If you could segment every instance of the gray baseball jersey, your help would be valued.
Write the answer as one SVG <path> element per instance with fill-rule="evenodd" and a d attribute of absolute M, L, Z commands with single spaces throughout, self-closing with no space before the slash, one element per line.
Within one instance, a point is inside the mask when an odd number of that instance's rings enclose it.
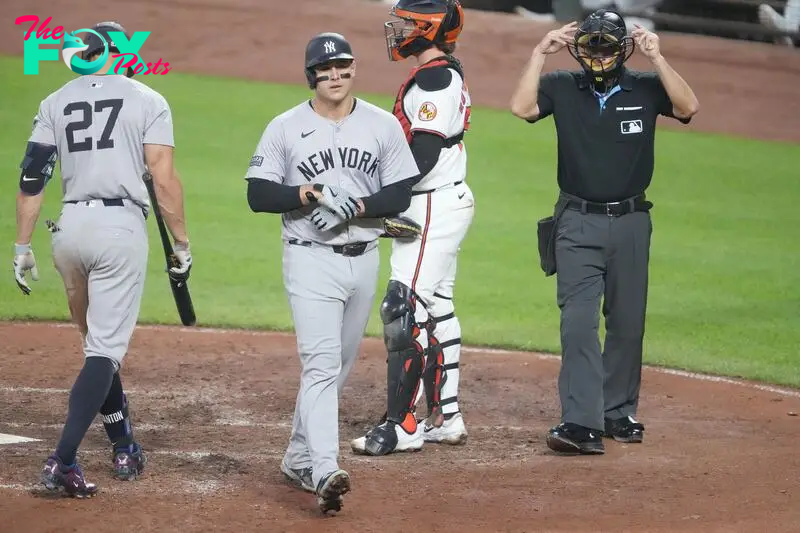
<path fill-rule="evenodd" d="M 173 128 L 170 107 L 162 95 L 138 81 L 122 76 L 85 75 L 69 82 L 42 101 L 34 120 L 30 142 L 56 145 L 60 162 L 64 201 L 76 201 L 103 198 L 129 198 L 142 207 L 149 207 L 149 198 L 142 177 L 146 169 L 143 152 L 143 144 L 157 144 L 174 146 Z"/>
<path fill-rule="evenodd" d="M 357 197 L 368 196 L 393 183 L 416 176 L 419 171 L 400 124 L 393 115 L 361 99 L 356 99 L 355 109 L 338 124 L 315 113 L 308 100 L 274 118 L 267 126 L 252 158 L 245 178 L 265 179 L 292 186 L 314 183 L 338 185 Z M 282 215 L 284 240 L 292 238 L 326 244 L 340 244 L 377 239 L 383 230 L 379 220 L 371 219 L 356 219 L 326 231 L 316 229 L 309 218 L 316 205 L 311 205 Z"/>
<path fill-rule="evenodd" d="M 35 117 L 30 141 L 56 146 L 60 161 L 64 204 L 57 225 L 59 229 L 52 234 L 53 261 L 63 280 L 71 309 L 82 331 L 91 328 L 84 338 L 84 355 L 108 357 L 119 367 L 125 357 L 138 317 L 148 261 L 148 239 L 146 221 L 141 208 L 150 209 L 149 195 L 142 179 L 145 168 L 143 144 L 174 145 L 170 107 L 161 95 L 140 82 L 118 75 L 85 75 L 72 80 L 43 100 Z M 130 199 L 121 206 L 104 204 L 100 199 Z"/>

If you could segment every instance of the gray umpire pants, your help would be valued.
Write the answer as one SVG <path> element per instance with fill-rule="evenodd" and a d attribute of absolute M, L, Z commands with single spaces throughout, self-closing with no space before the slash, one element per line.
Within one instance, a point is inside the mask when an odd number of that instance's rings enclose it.
<path fill-rule="evenodd" d="M 616 216 L 566 209 L 559 220 L 556 232 L 555 253 L 557 268 L 557 302 L 560 309 L 560 326 L 562 357 L 558 386 L 562 410 L 561 421 L 603 431 L 605 418 L 616 419 L 636 414 L 640 388 L 643 343 L 648 284 L 649 253 L 652 224 L 649 212 L 637 212 Z M 599 314 L 602 299 L 606 330 L 605 345 L 601 351 L 599 335 Z"/>

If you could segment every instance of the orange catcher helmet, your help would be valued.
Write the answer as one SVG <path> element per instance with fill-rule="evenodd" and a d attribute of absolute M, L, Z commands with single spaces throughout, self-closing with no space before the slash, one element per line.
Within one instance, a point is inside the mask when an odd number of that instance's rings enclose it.
<path fill-rule="evenodd" d="M 388 53 L 391 60 L 396 61 L 402 60 L 412 55 L 416 55 L 434 46 L 454 44 L 463 29 L 464 19 L 464 11 L 458 0 L 400 0 L 391 8 L 391 13 L 396 19 L 385 22 L 384 27 Z"/>

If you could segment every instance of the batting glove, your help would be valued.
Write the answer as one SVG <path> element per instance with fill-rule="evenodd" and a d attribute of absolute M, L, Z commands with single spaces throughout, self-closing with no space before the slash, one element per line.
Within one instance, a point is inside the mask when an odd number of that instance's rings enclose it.
<path fill-rule="evenodd" d="M 312 213 L 310 217 L 311 221 L 317 229 L 323 231 L 332 229 L 346 221 L 336 213 L 324 207 L 317 207 Z"/>
<path fill-rule="evenodd" d="M 25 295 L 29 295 L 31 290 L 25 278 L 26 271 L 30 271 L 32 280 L 37 281 L 39 280 L 38 270 L 33 252 L 31 248 L 30 244 L 23 245 L 15 244 L 15 255 L 13 263 L 15 279 L 18 286 Z"/>
<path fill-rule="evenodd" d="M 189 278 L 192 261 L 191 251 L 190 251 L 188 242 L 175 242 L 173 248 L 174 253 L 178 263 L 179 264 L 168 269 L 170 277 L 179 281 L 183 281 Z"/>
<path fill-rule="evenodd" d="M 359 213 L 359 205 L 357 199 L 341 188 L 336 186 L 319 184 L 314 184 L 314 189 L 322 194 L 319 199 L 319 203 L 343 217 L 345 221 L 352 219 Z"/>

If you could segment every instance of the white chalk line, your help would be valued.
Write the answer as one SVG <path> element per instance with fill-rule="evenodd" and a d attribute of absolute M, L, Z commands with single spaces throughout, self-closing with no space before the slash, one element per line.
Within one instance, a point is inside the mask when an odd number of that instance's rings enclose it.
<path fill-rule="evenodd" d="M 647 365 L 642 366 L 649 371 L 696 380 L 720 383 L 754 389 L 788 397 L 800 398 L 800 390 L 756 383 L 737 379 Z M 157 331 L 188 333 L 219 334 L 237 334 L 250 336 L 273 337 L 294 337 L 294 333 L 278 331 L 269 331 L 228 328 L 218 328 L 173 326 L 153 324 L 137 324 L 137 329 Z M 464 345 L 461 350 L 466 353 L 482 353 L 513 356 L 534 357 L 541 360 L 552 361 L 561 360 L 558 355 L 535 352 L 481 347 Z M 58 328 L 76 328 L 73 324 L 65 322 L 23 322 L 7 321 L 4 323 L 22 326 L 38 326 L 45 325 Z"/>
<path fill-rule="evenodd" d="M 6 445 L 22 443 L 29 442 L 35 442 L 39 440 L 34 438 L 27 437 L 16 435 L 0 433 L 0 445 Z"/>

